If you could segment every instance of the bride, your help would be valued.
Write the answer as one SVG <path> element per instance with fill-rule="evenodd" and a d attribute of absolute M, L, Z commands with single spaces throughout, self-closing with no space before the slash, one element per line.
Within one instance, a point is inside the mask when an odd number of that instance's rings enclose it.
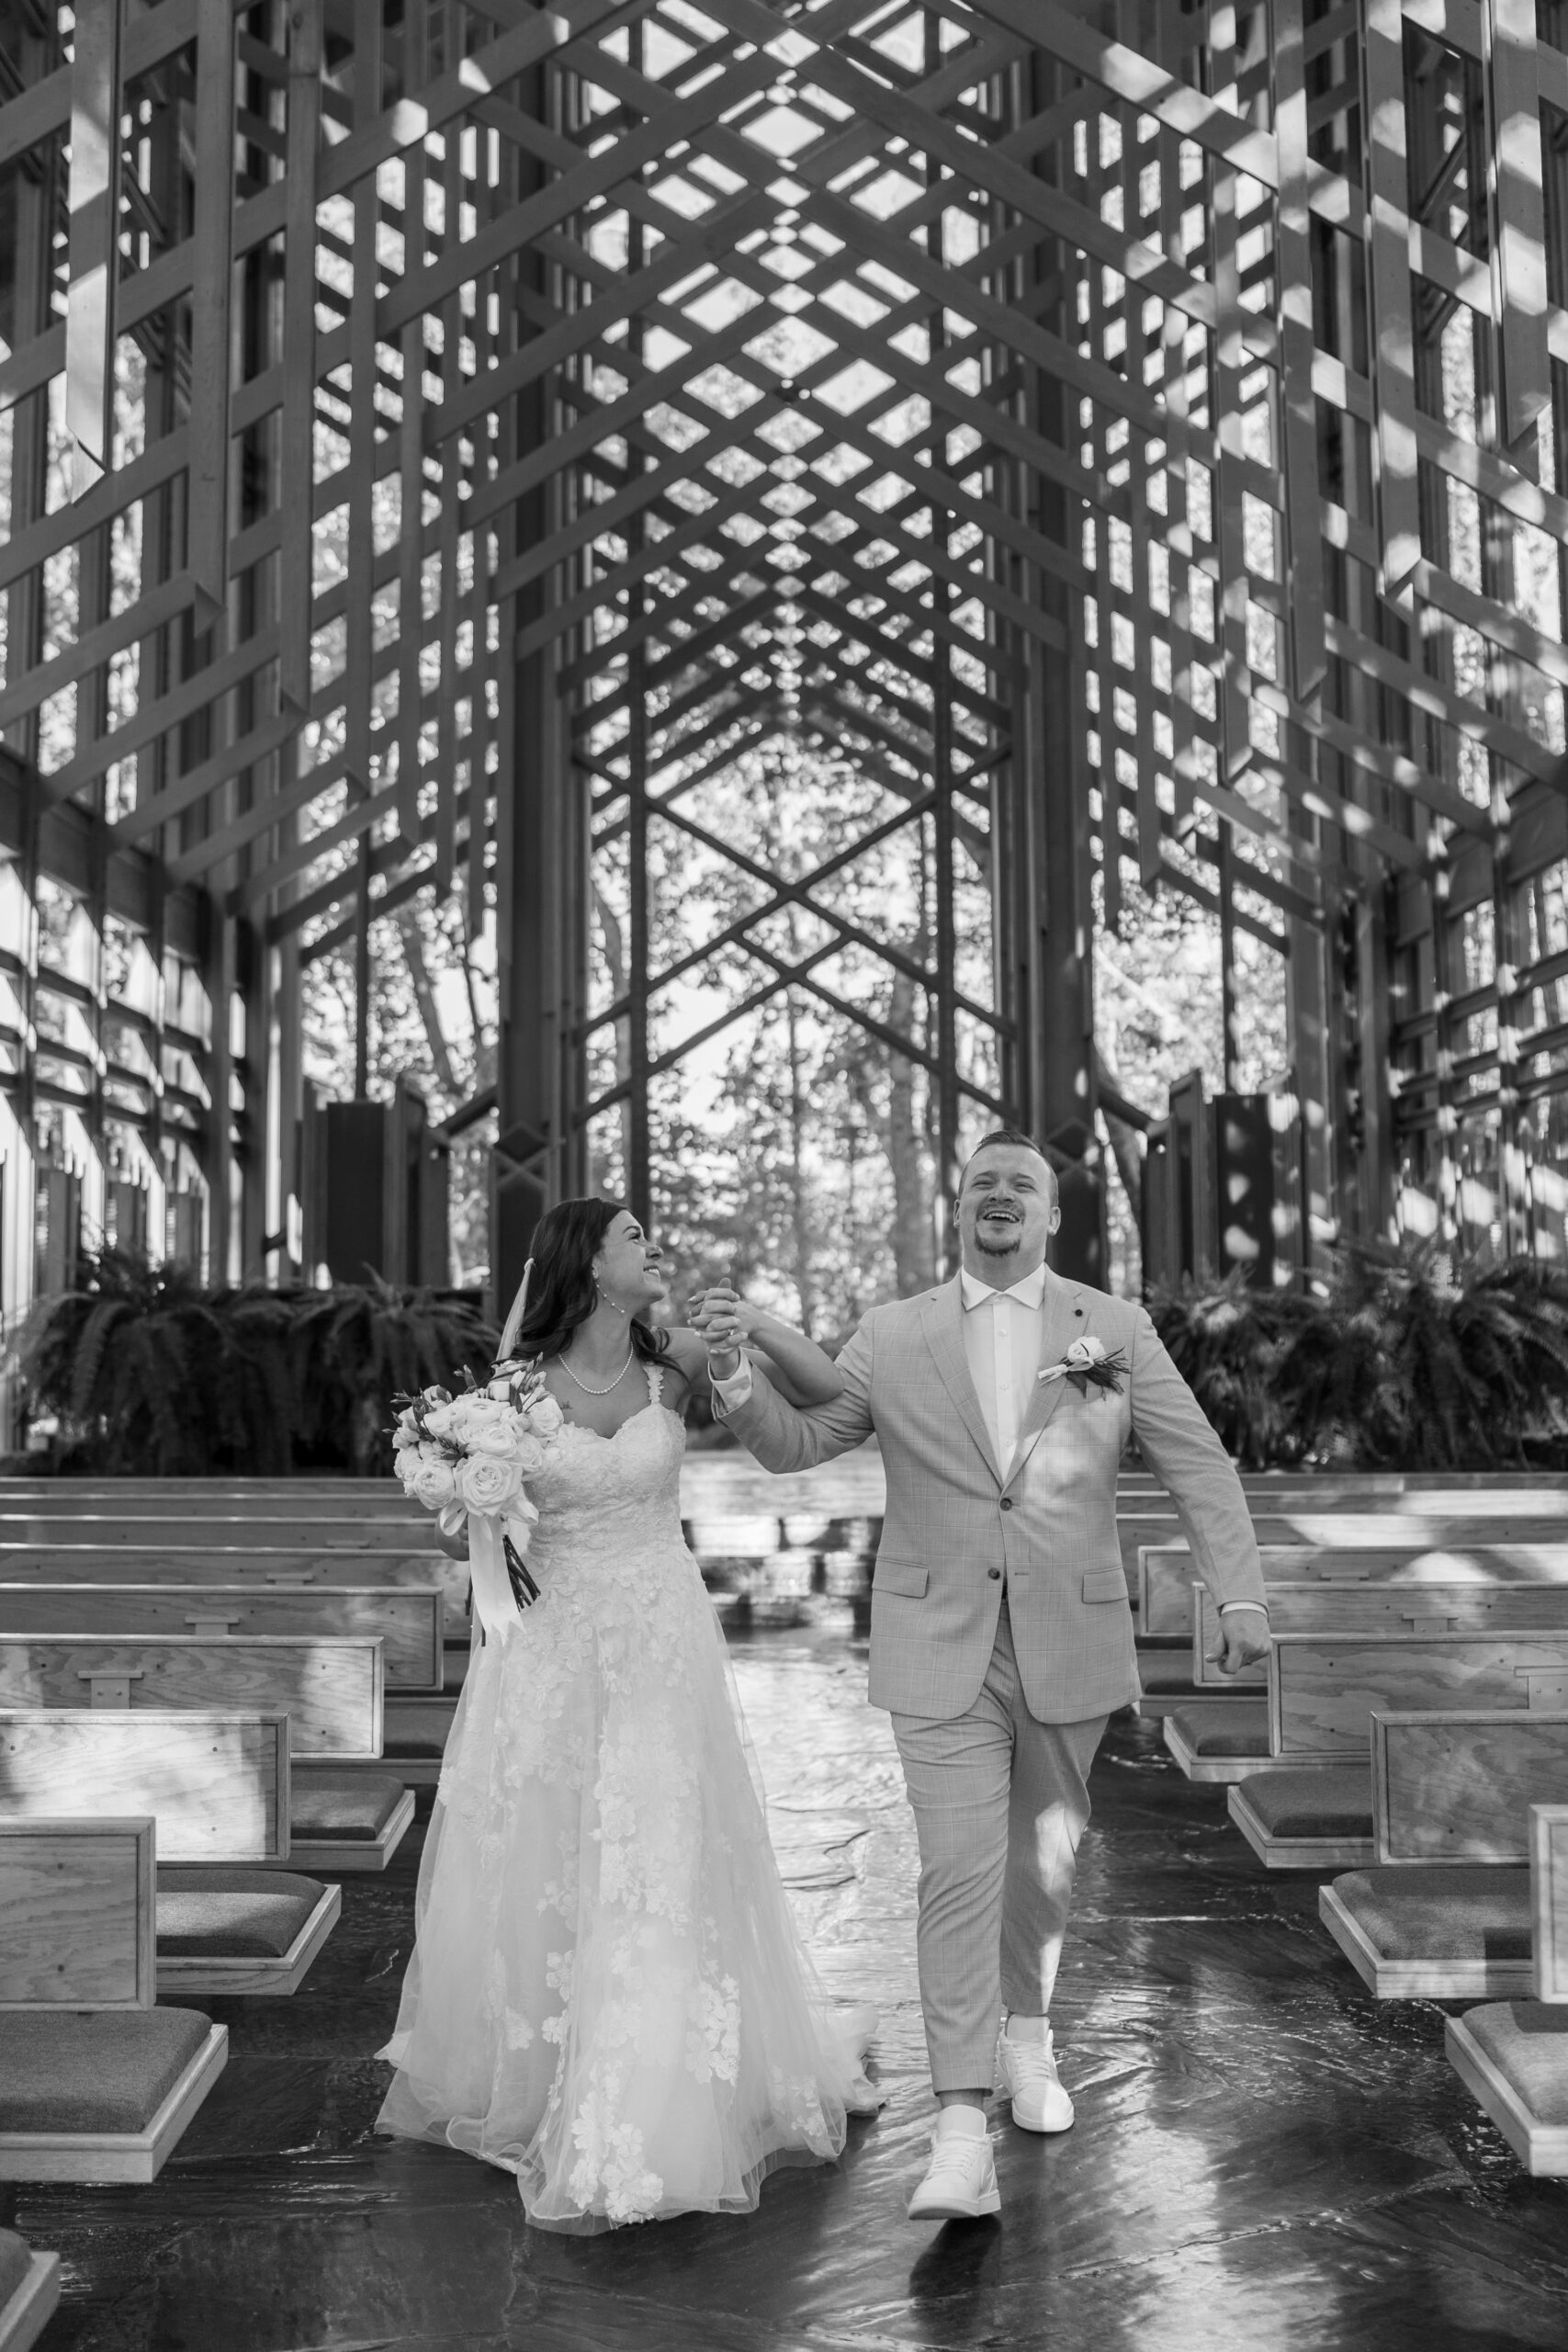
<path fill-rule="evenodd" d="M 860 2011 L 834 2021 L 803 1949 L 769 1843 L 759 1786 L 715 1614 L 680 1528 L 681 1407 L 715 1364 L 732 1371 L 739 1318 L 728 1294 L 710 1294 L 705 1329 L 657 1330 L 648 1312 L 667 1295 L 658 1250 L 628 1211 L 607 1200 L 574 1199 L 542 1218 L 516 1354 L 541 1362 L 563 1423 L 529 1492 L 540 1513 L 526 1562 L 540 1598 L 475 1654 L 457 1711 L 420 1872 L 415 1939 L 389 2057 L 397 2069 L 377 2128 L 446 2143 L 513 2172 L 530 2222 L 581 2233 L 693 2211 L 752 2211 L 764 2177 L 780 2165 L 832 2161 L 844 2145 L 847 2112 L 875 2106 L 857 2058 L 875 2018 Z M 828 1402 L 840 1392 L 831 1362 L 795 1331 L 747 1309 L 750 1336 L 780 1390 L 800 1404 Z"/>

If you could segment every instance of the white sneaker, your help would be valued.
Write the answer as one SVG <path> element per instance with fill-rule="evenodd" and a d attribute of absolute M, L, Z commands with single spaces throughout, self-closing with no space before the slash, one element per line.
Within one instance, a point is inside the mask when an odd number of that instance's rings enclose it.
<path fill-rule="evenodd" d="M 1070 2129 L 1076 2118 L 1072 2100 L 1059 2080 L 1049 2027 L 1043 2043 L 1010 2041 L 1004 2029 L 998 2042 L 998 2073 L 1002 2088 L 1012 2100 L 1012 2122 L 1025 2130 L 1046 2134 Z"/>
<path fill-rule="evenodd" d="M 972 2219 L 999 2213 L 1000 2200 L 989 2138 L 932 2133 L 931 2160 L 925 2177 L 913 2194 L 908 2211 L 910 2220 L 938 2220 Z"/>

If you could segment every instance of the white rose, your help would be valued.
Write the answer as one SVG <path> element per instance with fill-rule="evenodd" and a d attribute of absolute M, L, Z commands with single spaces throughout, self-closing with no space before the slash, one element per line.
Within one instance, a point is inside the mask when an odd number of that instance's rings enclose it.
<path fill-rule="evenodd" d="M 531 1402 L 527 1408 L 526 1419 L 538 1438 L 547 1441 L 558 1433 L 563 1425 L 564 1416 L 559 1403 L 549 1392 L 541 1390 Z"/>
<path fill-rule="evenodd" d="M 457 1476 L 458 1496 L 469 1510 L 484 1515 L 495 1515 L 513 1504 L 522 1487 L 522 1473 L 516 1461 L 481 1453 L 471 1455 L 460 1465 Z"/>
<path fill-rule="evenodd" d="M 456 1408 L 456 1427 L 460 1435 L 470 1440 L 479 1430 L 508 1428 L 513 1417 L 507 1402 L 491 1397 L 488 1393 L 477 1392 L 461 1401 Z"/>
<path fill-rule="evenodd" d="M 1072 1342 L 1066 1351 L 1065 1361 L 1067 1365 L 1076 1369 L 1086 1367 L 1104 1361 L 1108 1353 L 1105 1344 L 1098 1338 L 1085 1337 Z"/>
<path fill-rule="evenodd" d="M 504 1419 L 480 1423 L 466 1431 L 466 1442 L 470 1454 L 486 1454 L 501 1459 L 513 1458 L 517 1454 L 520 1430 L 513 1416 L 508 1414 Z"/>
<path fill-rule="evenodd" d="M 420 1464 L 409 1483 L 409 1490 L 424 1508 L 437 1511 L 455 1499 L 456 1483 L 452 1467 L 445 1462 L 425 1460 Z"/>
<path fill-rule="evenodd" d="M 397 1447 L 394 1456 L 394 1474 L 407 1485 L 416 1471 L 423 1458 L 417 1444 Z"/>
<path fill-rule="evenodd" d="M 455 1417 L 459 1409 L 457 1406 L 449 1402 L 431 1408 L 424 1416 L 426 1430 L 433 1436 L 440 1437 L 448 1434 L 454 1426 Z"/>

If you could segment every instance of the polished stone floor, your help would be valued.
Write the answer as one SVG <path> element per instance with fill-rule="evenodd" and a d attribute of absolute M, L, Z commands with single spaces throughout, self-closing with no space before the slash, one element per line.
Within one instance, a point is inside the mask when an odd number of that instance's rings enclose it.
<path fill-rule="evenodd" d="M 744 1700 L 774 1808 L 774 1837 L 825 1973 L 836 1991 L 876 1998 L 886 2019 L 874 2062 L 888 2100 L 836 2168 L 776 2175 L 752 2220 L 687 2220 L 584 2241 L 528 2232 L 509 2178 L 455 2154 L 372 2138 L 384 2070 L 369 2054 L 389 2032 L 410 1938 L 417 1836 L 384 1880 L 347 1882 L 342 1927 L 296 1998 L 211 2005 L 231 2029 L 230 2068 L 158 2182 L 141 2189 L 23 2188 L 6 2200 L 27 2237 L 64 2256 L 65 2296 L 44 2352 L 885 2352 L 885 2347 L 1060 2346 L 1066 2352 L 1479 2352 L 1568 2344 L 1568 2184 L 1529 2182 L 1446 2065 L 1436 2004 L 1373 2005 L 1315 1922 L 1315 1881 L 1265 1876 L 1225 1819 L 1223 1790 L 1192 1789 L 1166 1759 L 1155 1724 L 1119 1720 L 1100 1754 L 1055 2022 L 1077 2127 L 1049 2143 L 993 2123 L 1005 2209 L 998 2223 L 912 2227 L 902 2207 L 923 2162 L 929 2117 L 912 1954 L 914 1845 L 886 1722 L 863 1705 L 863 1658 L 840 1636 L 795 1633 L 752 1636 L 734 1652 Z"/>

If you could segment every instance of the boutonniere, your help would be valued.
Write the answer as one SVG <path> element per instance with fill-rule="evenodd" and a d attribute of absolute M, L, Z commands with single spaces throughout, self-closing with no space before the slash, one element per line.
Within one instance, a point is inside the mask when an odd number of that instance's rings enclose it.
<path fill-rule="evenodd" d="M 1039 1372 L 1038 1378 L 1041 1384 L 1065 1378 L 1082 1395 L 1087 1395 L 1089 1386 L 1119 1395 L 1122 1392 L 1120 1376 L 1129 1369 L 1120 1352 L 1111 1354 L 1100 1340 L 1087 1336 L 1071 1342 L 1060 1363 Z"/>

